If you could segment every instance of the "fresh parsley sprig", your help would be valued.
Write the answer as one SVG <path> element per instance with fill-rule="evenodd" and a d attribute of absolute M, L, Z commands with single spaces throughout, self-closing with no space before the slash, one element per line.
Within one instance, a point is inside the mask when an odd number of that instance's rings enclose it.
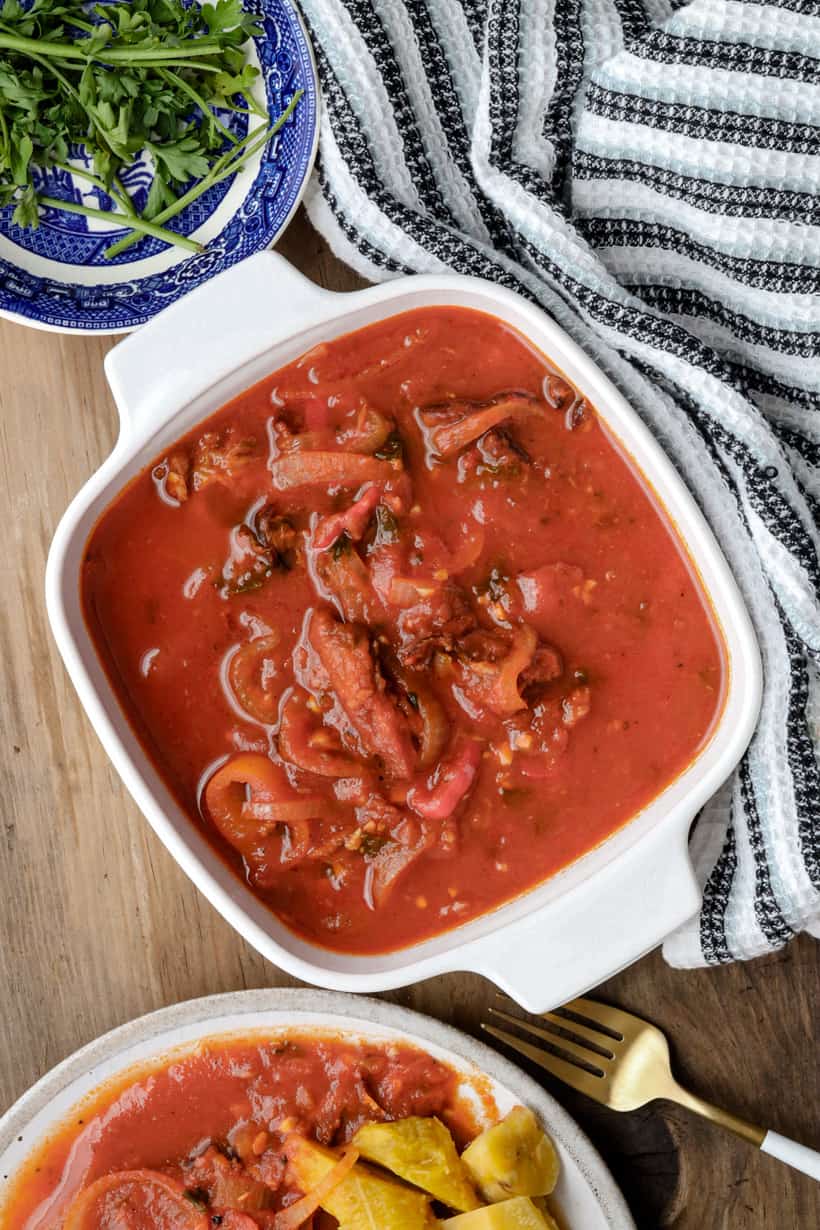
<path fill-rule="evenodd" d="M 240 0 L 224 0 L 187 7 L 179 0 L 122 0 L 92 5 L 76 0 L 34 0 L 26 8 L 17 0 L 4 0 L 0 9 L 0 204 L 15 203 L 13 219 L 20 226 L 37 226 L 42 206 L 120 222 L 132 232 L 106 250 L 111 258 L 147 234 L 194 252 L 202 245 L 162 225 L 211 187 L 240 171 L 292 114 L 302 93 L 298 91 L 273 123 L 251 94 L 259 71 L 247 63 L 243 44 L 261 33 L 257 20 L 242 9 Z M 47 196 L 37 192 L 35 170 L 55 168 L 84 179 L 115 203 L 113 211 Z M 141 216 L 123 183 L 123 173 L 146 150 L 154 167 L 151 185 Z M 240 139 L 233 135 L 217 112 L 240 111 L 263 120 Z M 71 146 L 83 145 L 91 156 L 92 171 L 70 165 Z"/>

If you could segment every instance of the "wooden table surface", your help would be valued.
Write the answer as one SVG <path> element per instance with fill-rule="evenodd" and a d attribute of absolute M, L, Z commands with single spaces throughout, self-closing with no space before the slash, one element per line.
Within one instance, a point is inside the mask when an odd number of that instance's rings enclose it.
<path fill-rule="evenodd" d="M 69 499 L 109 452 L 117 435 L 116 414 L 103 376 L 102 360 L 113 339 L 56 336 L 4 323 L 0 325 L 0 638 L 0 1110 L 56 1062 L 97 1035 L 135 1016 L 184 999 L 231 989 L 293 984 L 238 937 L 191 885 L 140 817 L 86 721 L 51 640 L 42 597 L 45 559 L 52 533 Z M 680 1074 L 698 1093 L 811 1145 L 820 1146 L 818 1047 L 820 1032 L 820 946 L 803 937 L 777 956 L 746 965 L 688 972 L 672 971 L 655 952 L 605 985 L 601 995 L 647 1016 L 669 1031 Z M 815 1230 L 820 1224 L 820 1186 L 675 1108 L 653 1106 L 627 1116 L 607 1113 L 545 1078 L 556 1096 L 581 1121 L 620 1181 L 641 1230 L 673 1225 L 681 1230 Z M 389 996 L 475 1034 L 495 990 L 477 975 L 450 975 Z M 358 279 L 334 259 L 301 214 L 280 247 L 306 274 L 334 289 L 351 289 Z"/>

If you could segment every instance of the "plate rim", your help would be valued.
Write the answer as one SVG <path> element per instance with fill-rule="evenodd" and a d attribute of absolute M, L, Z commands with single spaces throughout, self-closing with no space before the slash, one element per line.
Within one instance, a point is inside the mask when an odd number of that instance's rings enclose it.
<path fill-rule="evenodd" d="M 92 322 L 87 326 L 61 324 L 3 306 L 6 296 L 4 287 L 0 279 L 0 320 L 34 329 L 41 332 L 72 336 L 125 336 L 148 323 L 167 307 L 185 298 L 194 289 L 205 284 L 237 263 L 249 259 L 260 252 L 272 250 L 281 239 L 303 202 L 315 165 L 319 147 L 323 101 L 316 57 L 311 36 L 297 0 L 277 0 L 300 35 L 306 52 L 306 67 L 312 80 L 315 101 L 314 116 L 310 144 L 304 151 L 304 167 L 299 185 L 287 214 L 273 234 L 259 247 L 241 257 L 206 274 L 196 283 L 171 300 L 159 304 L 157 308 L 136 322 L 125 325 L 107 325 Z"/>
<path fill-rule="evenodd" d="M 74 1082 L 90 1075 L 97 1064 L 113 1059 L 133 1046 L 183 1026 L 204 1025 L 220 1016 L 288 1012 L 349 1019 L 351 1031 L 365 1032 L 374 1024 L 401 1031 L 412 1042 L 430 1043 L 458 1059 L 473 1065 L 535 1108 L 576 1163 L 611 1230 L 637 1230 L 625 1199 L 600 1154 L 574 1119 L 543 1086 L 499 1052 L 449 1024 L 415 1010 L 380 999 L 320 989 L 279 987 L 227 991 L 172 1004 L 132 1019 L 96 1037 L 60 1061 L 33 1084 L 0 1117 L 0 1157 L 24 1134 L 33 1118 Z M 174 1049 L 173 1041 L 164 1049 Z"/>

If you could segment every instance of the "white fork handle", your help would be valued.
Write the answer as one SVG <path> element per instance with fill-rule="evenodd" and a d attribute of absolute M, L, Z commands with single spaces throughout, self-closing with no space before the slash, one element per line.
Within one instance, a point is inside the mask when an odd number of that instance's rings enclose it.
<path fill-rule="evenodd" d="M 816 1180 L 820 1181 L 820 1152 L 791 1140 L 773 1131 L 768 1131 L 760 1146 L 761 1151 L 775 1157 L 795 1169 L 802 1172 Z"/>

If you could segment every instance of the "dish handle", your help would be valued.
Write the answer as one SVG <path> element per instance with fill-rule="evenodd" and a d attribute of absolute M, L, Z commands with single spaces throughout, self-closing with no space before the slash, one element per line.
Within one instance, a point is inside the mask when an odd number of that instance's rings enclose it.
<path fill-rule="evenodd" d="M 112 349 L 105 358 L 105 370 L 121 419 L 121 438 L 143 442 L 182 408 L 226 376 L 283 341 L 336 315 L 339 295 L 313 284 L 277 253 L 263 251 L 233 266 L 183 297 Z"/>
<path fill-rule="evenodd" d="M 474 960 L 461 965 L 489 978 L 524 1009 L 535 1014 L 549 1011 L 597 985 L 658 946 L 668 935 L 697 911 L 702 897 L 687 849 L 688 824 L 681 830 L 670 832 L 669 824 L 659 823 L 654 830 L 644 835 L 634 847 L 557 900 L 476 943 Z"/>

